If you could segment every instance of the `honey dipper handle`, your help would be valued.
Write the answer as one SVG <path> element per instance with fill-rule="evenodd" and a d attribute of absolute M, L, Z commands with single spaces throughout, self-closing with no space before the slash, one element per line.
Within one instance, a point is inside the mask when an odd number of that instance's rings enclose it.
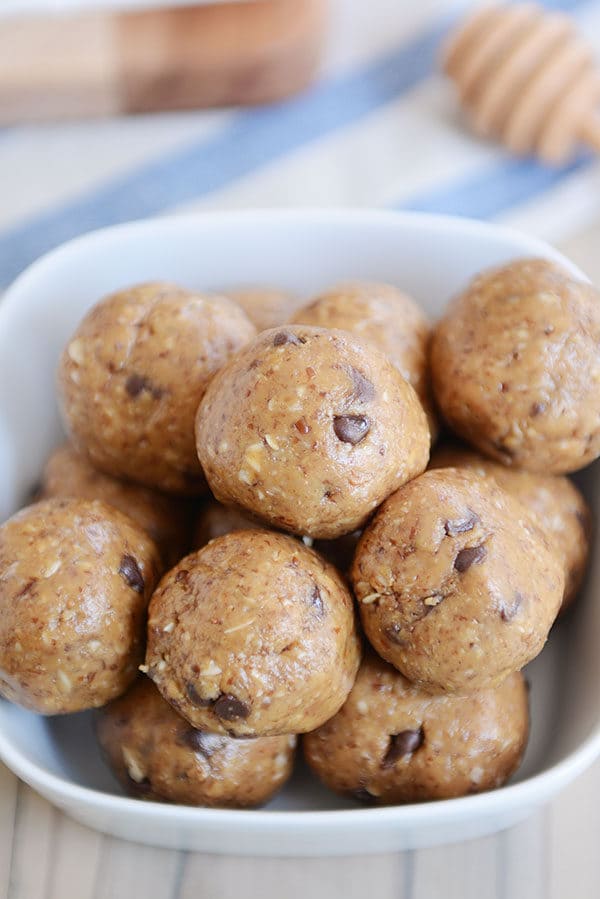
<path fill-rule="evenodd" d="M 597 114 L 590 117 L 588 121 L 584 124 L 581 135 L 582 140 L 589 146 L 600 153 L 600 114 Z"/>

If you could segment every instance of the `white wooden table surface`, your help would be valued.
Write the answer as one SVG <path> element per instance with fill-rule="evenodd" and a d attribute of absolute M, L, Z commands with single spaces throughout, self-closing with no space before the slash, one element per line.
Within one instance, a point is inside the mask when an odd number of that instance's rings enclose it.
<path fill-rule="evenodd" d="M 0 765 L 0 899 L 225 899 L 364 899 L 365 895 L 378 899 L 497 899 L 596 899 L 600 894 L 600 761 L 550 805 L 516 828 L 496 836 L 459 845 L 388 855 L 334 859 L 248 859 L 232 855 L 212 856 L 164 851 L 107 838 L 72 822 L 40 798 Z M 560 246 L 600 284 L 600 206 L 598 223 Z"/>

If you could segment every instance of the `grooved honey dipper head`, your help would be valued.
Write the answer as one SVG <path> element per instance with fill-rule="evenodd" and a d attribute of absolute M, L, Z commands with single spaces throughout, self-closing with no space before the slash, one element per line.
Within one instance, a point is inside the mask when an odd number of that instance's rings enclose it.
<path fill-rule="evenodd" d="M 461 102 L 475 131 L 484 136 L 497 138 L 511 151 L 518 154 L 534 153 L 546 163 L 557 164 L 567 161 L 574 153 L 580 143 L 587 143 L 600 151 L 600 73 L 591 48 L 576 31 L 573 22 L 564 14 L 548 12 L 533 2 L 506 6 L 487 6 L 477 8 L 450 37 L 443 51 L 442 65 L 447 75 L 455 82 Z"/>

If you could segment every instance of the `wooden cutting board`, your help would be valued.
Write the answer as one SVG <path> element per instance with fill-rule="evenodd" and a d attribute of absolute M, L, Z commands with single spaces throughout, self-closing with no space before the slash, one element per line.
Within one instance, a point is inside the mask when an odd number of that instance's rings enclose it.
<path fill-rule="evenodd" d="M 280 100 L 306 87 L 315 74 L 326 25 L 326 0 L 259 0 L 240 2 L 137 12 L 0 20 L 0 124 L 214 106 L 249 105 Z"/>

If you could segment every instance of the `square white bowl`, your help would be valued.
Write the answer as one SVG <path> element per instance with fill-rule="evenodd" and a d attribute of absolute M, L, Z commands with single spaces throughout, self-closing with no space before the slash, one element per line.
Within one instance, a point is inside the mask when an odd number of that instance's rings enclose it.
<path fill-rule="evenodd" d="M 75 240 L 42 258 L 21 275 L 0 304 L 0 522 L 17 509 L 35 483 L 46 458 L 61 435 L 54 394 L 54 373 L 61 349 L 87 308 L 105 293 L 142 280 L 172 279 L 194 289 L 267 282 L 307 295 L 341 279 L 363 278 L 394 282 L 416 297 L 432 317 L 439 314 L 450 296 L 482 268 L 521 256 L 551 257 L 582 275 L 549 246 L 504 228 L 466 220 L 402 213 L 303 210 L 212 214 L 152 220 L 106 229 Z M 143 802 L 125 797 L 99 757 L 88 714 L 46 720 L 0 700 L 0 758 L 23 780 L 75 819 L 107 833 L 159 846 L 219 853 L 279 855 L 326 855 L 392 851 L 481 836 L 512 825 L 555 794 L 600 755 L 600 605 L 594 600 L 600 574 L 595 544 L 586 587 L 572 614 L 555 627 L 545 651 L 527 671 L 532 687 L 532 734 L 524 764 L 510 785 L 496 791 L 447 801 L 382 808 L 360 808 L 327 792 L 300 766 L 293 780 L 266 809 L 257 811 L 213 810 Z M 578 478 L 594 511 L 600 505 L 600 468 L 596 463 Z"/>

